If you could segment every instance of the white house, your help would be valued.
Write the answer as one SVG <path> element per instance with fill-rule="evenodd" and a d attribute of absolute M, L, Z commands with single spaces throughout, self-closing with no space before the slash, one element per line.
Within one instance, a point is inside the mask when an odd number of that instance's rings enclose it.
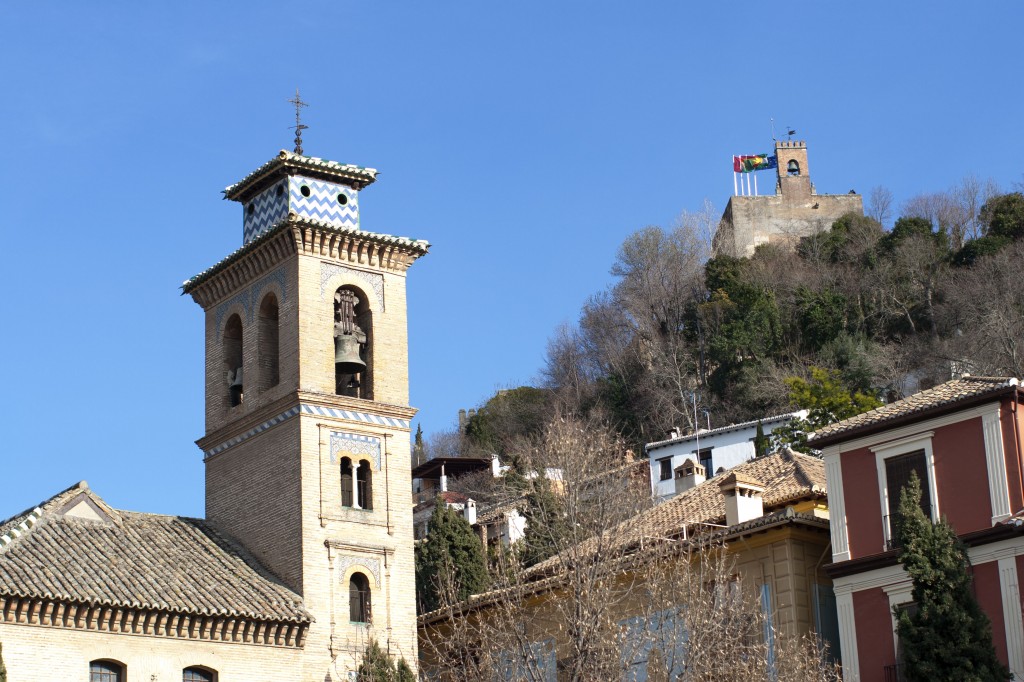
<path fill-rule="evenodd" d="M 645 448 L 649 459 L 652 495 L 659 501 L 664 501 L 723 470 L 727 470 L 756 456 L 754 441 L 759 422 L 766 436 L 796 418 L 805 419 L 809 412 L 802 410 L 795 412 L 707 430 L 700 430 L 693 434 L 647 444 Z M 700 465 L 699 467 L 683 467 L 687 460 Z"/>

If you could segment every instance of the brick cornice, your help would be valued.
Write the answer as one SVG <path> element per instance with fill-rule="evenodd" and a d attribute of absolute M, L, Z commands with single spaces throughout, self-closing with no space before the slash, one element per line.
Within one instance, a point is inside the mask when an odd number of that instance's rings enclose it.
<path fill-rule="evenodd" d="M 236 615 L 209 615 L 155 609 L 143 609 L 107 604 L 78 602 L 36 597 L 6 595 L 0 597 L 0 623 L 9 624 L 157 637 L 292 648 L 303 648 L 308 629 L 309 622 L 260 620 Z"/>
<path fill-rule="evenodd" d="M 295 242 L 287 231 L 280 230 L 259 241 L 254 248 L 244 247 L 213 267 L 208 272 L 198 275 L 183 286 L 184 293 L 190 294 L 205 311 L 254 281 L 296 252 Z"/>

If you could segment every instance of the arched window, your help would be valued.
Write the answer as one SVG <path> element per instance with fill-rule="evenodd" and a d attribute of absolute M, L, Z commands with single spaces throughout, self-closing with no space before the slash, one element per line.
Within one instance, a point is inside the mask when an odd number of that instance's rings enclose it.
<path fill-rule="evenodd" d="M 366 295 L 353 287 L 343 286 L 336 291 L 334 299 L 334 312 L 335 380 L 336 394 L 365 399 L 372 399 L 373 357 L 372 316 Z"/>
<path fill-rule="evenodd" d="M 89 682 L 124 682 L 126 678 L 125 670 L 125 666 L 117 661 L 109 660 L 96 660 L 89 663 Z"/>
<path fill-rule="evenodd" d="M 793 176 L 798 176 L 801 174 L 799 162 L 795 160 L 790 160 L 787 165 L 787 171 L 788 175 Z"/>
<path fill-rule="evenodd" d="M 268 294 L 262 301 L 259 311 L 259 357 L 260 387 L 265 390 L 279 383 L 279 323 L 278 302 L 275 294 Z"/>
<path fill-rule="evenodd" d="M 348 457 L 341 458 L 341 494 L 343 507 L 353 507 L 354 494 L 352 463 Z"/>
<path fill-rule="evenodd" d="M 216 673 L 209 669 L 202 667 L 194 666 L 183 669 L 183 682 L 216 682 Z"/>
<path fill-rule="evenodd" d="M 357 501 L 360 508 L 368 510 L 372 510 L 372 471 L 369 462 L 365 461 L 360 461 L 357 471 Z"/>
<path fill-rule="evenodd" d="M 231 406 L 236 406 L 242 403 L 244 391 L 243 386 L 243 346 L 242 323 L 240 317 L 234 313 L 228 320 L 224 330 L 222 343 L 224 364 L 226 372 L 226 387 L 228 403 Z"/>
<path fill-rule="evenodd" d="M 371 623 L 371 593 L 368 579 L 363 573 L 354 573 L 350 580 L 350 621 L 354 623 Z"/>

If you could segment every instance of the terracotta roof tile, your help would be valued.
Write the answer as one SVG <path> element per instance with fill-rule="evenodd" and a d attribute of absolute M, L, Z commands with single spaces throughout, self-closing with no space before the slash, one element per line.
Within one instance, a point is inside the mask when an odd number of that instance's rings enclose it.
<path fill-rule="evenodd" d="M 959 402 L 973 399 L 989 394 L 998 394 L 1019 386 L 1019 380 L 1011 377 L 973 377 L 965 376 L 919 392 L 908 397 L 830 425 L 822 428 L 812 434 L 808 442 L 814 448 L 826 442 L 833 442 L 836 436 L 864 431 L 881 424 L 936 408 L 954 405 Z"/>
<path fill-rule="evenodd" d="M 8 541 L 0 546 L 0 595 L 47 598 L 139 608 L 164 609 L 192 614 L 241 616 L 264 620 L 307 622 L 312 620 L 299 595 L 286 588 L 243 549 L 204 520 L 112 510 L 82 482 L 57 495 L 33 509 L 0 524 Z M 98 510 L 102 520 L 92 520 L 62 513 L 66 507 L 84 500 Z M 12 532 L 32 516 L 37 517 L 30 528 L 16 535 Z"/>
<path fill-rule="evenodd" d="M 722 479 L 716 476 L 645 511 L 626 522 L 616 532 L 622 545 L 627 545 L 647 537 L 659 538 L 681 534 L 684 528 L 704 524 L 724 524 L 726 515 L 725 498 L 719 486 Z M 730 474 L 745 479 L 754 479 L 764 487 L 762 498 L 766 514 L 791 502 L 826 495 L 826 481 L 824 463 L 818 458 L 786 449 L 767 456 L 750 460 L 731 469 Z M 556 557 L 537 565 L 537 569 L 542 571 L 555 565 Z"/>

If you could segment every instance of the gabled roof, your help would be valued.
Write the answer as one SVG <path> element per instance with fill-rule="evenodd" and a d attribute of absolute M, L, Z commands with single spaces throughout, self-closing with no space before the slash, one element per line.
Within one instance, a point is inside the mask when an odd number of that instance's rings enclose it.
<path fill-rule="evenodd" d="M 1012 377 L 975 377 L 965 376 L 919 392 L 908 397 L 816 430 L 808 441 L 808 445 L 816 449 L 857 436 L 937 413 L 956 410 L 1018 390 L 1019 380 Z"/>
<path fill-rule="evenodd" d="M 249 174 L 240 181 L 224 189 L 225 198 L 232 200 L 245 201 L 253 190 L 259 190 L 266 179 L 291 171 L 302 173 L 324 180 L 348 184 L 359 190 L 375 181 L 378 171 L 375 169 L 340 163 L 315 157 L 310 157 L 283 150 L 278 155 Z"/>
<path fill-rule="evenodd" d="M 307 623 L 312 620 L 299 595 L 283 586 L 247 552 L 205 520 L 113 510 L 82 481 L 34 508 L 0 523 L 0 596 L 40 598 L 204 615 L 246 617 L 251 619 Z"/>
<path fill-rule="evenodd" d="M 709 524 L 718 525 L 724 524 L 726 519 L 725 498 L 720 488 L 723 477 L 714 477 L 674 497 L 643 512 L 623 523 L 614 533 L 619 547 L 639 543 L 646 538 L 665 538 L 682 535 L 685 529 Z M 786 449 L 767 456 L 750 460 L 731 469 L 728 475 L 747 480 L 756 480 L 764 489 L 762 496 L 764 509 L 767 514 L 794 502 L 806 499 L 824 498 L 826 494 L 826 481 L 824 464 L 821 459 Z M 538 564 L 536 568 L 541 571 L 555 566 L 559 560 L 557 556 Z"/>

